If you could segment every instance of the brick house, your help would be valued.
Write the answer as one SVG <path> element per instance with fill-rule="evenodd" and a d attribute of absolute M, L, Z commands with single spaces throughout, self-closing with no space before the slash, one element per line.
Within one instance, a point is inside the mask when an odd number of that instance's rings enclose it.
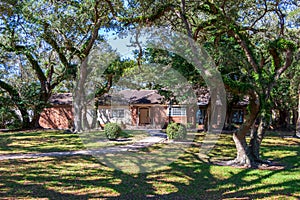
<path fill-rule="evenodd" d="M 99 100 L 99 104 L 97 120 L 99 125 L 103 127 L 107 122 L 117 122 L 127 127 L 136 128 L 144 127 L 161 128 L 170 121 L 185 124 L 191 127 L 202 129 L 206 118 L 207 109 L 209 102 L 209 93 L 205 91 L 198 95 L 198 101 L 197 105 L 178 105 L 174 104 L 170 105 L 156 90 L 123 90 L 114 94 L 108 94 Z M 72 128 L 73 124 L 72 93 L 53 94 L 49 101 L 51 105 L 49 108 L 45 108 L 39 121 L 41 126 L 45 128 L 64 129 L 68 129 Z M 227 114 L 226 122 L 238 123 L 242 123 L 244 119 L 244 116 L 247 104 L 243 104 L 239 103 L 234 105 Z"/>

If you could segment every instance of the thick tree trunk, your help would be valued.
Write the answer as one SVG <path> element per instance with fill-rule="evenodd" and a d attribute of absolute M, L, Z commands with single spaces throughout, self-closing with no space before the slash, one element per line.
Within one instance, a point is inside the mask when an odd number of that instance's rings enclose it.
<path fill-rule="evenodd" d="M 38 110 L 34 111 L 34 114 L 30 123 L 30 127 L 27 127 L 31 129 L 41 128 L 40 123 L 39 125 L 39 120 L 41 115 L 41 111 L 36 111 Z"/>
<path fill-rule="evenodd" d="M 256 91 L 251 91 L 250 93 L 249 106 L 250 109 L 249 114 L 246 118 L 246 121 L 237 132 L 233 134 L 233 140 L 234 140 L 237 151 L 237 155 L 235 159 L 231 161 L 230 160 L 227 164 L 231 165 L 235 165 L 247 167 L 251 167 L 253 163 L 254 160 L 252 156 L 249 152 L 248 146 L 246 140 L 246 136 L 250 131 L 251 127 L 253 127 L 255 123 L 257 117 L 260 110 L 259 97 L 255 92 Z"/>
<path fill-rule="evenodd" d="M 75 87 L 75 96 L 73 97 L 74 117 L 74 131 L 76 132 L 80 132 L 84 130 L 84 119 L 85 111 L 84 109 L 86 101 L 85 102 L 86 96 L 86 90 L 85 86 L 89 72 L 88 68 L 87 59 L 87 58 L 83 60 L 80 67 L 80 71 L 78 77 L 77 84 Z"/>
<path fill-rule="evenodd" d="M 264 126 L 264 122 L 262 117 L 260 117 L 259 123 L 257 129 L 255 124 L 255 128 L 253 128 L 251 132 L 249 145 L 248 149 L 248 153 L 251 158 L 253 162 L 262 162 L 262 160 L 260 158 L 260 146 L 262 142 L 265 132 Z"/>
<path fill-rule="evenodd" d="M 286 110 L 279 110 L 279 118 L 278 127 L 280 127 L 282 129 L 286 129 L 288 125 L 288 111 Z"/>
<path fill-rule="evenodd" d="M 247 145 L 246 138 L 242 135 L 244 134 L 234 133 L 233 136 L 233 140 L 234 140 L 237 151 L 237 155 L 235 159 L 235 160 L 232 161 L 232 164 L 241 166 L 250 167 L 251 167 L 251 161 L 247 153 L 248 149 L 247 150 Z"/>
<path fill-rule="evenodd" d="M 18 108 L 20 111 L 22 118 L 22 129 L 26 129 L 30 128 L 30 120 L 29 115 L 26 108 L 25 108 L 19 106 Z"/>

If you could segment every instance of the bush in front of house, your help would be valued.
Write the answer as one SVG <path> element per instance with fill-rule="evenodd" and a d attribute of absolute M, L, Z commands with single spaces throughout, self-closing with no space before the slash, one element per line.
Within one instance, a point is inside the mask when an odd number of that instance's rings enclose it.
<path fill-rule="evenodd" d="M 107 138 L 110 140 L 112 140 L 117 139 L 120 135 L 122 130 L 120 126 L 116 123 L 109 123 L 105 125 L 104 130 L 105 133 Z"/>
<path fill-rule="evenodd" d="M 186 139 L 187 133 L 186 127 L 182 124 L 178 123 L 170 123 L 167 127 L 166 131 L 168 139 L 171 140 L 179 140 Z"/>

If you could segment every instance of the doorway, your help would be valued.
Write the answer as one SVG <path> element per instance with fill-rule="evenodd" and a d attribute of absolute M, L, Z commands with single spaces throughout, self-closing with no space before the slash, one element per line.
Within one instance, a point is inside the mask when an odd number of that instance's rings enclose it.
<path fill-rule="evenodd" d="M 150 124 L 150 109 L 148 108 L 139 108 L 139 125 L 143 125 Z"/>

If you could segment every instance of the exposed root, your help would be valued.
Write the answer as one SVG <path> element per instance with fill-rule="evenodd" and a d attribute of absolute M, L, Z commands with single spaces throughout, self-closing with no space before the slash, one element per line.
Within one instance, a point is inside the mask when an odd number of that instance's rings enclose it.
<path fill-rule="evenodd" d="M 213 164 L 223 166 L 231 166 L 237 168 L 249 168 L 267 170 L 280 170 L 285 169 L 285 166 L 281 164 L 278 163 L 265 160 L 261 160 L 257 162 L 251 162 L 251 164 L 250 165 L 244 162 L 241 162 L 236 159 L 232 160 L 226 161 L 213 162 Z"/>

